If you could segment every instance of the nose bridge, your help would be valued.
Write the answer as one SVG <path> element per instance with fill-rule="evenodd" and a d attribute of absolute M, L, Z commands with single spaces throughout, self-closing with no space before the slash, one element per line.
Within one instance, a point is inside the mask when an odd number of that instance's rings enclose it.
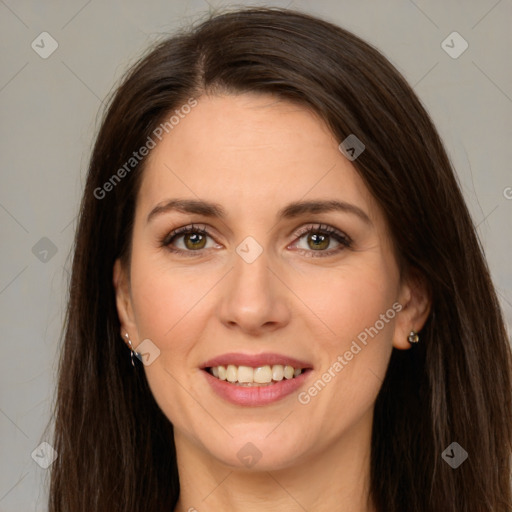
<path fill-rule="evenodd" d="M 237 246 L 233 262 L 235 268 L 229 273 L 227 288 L 221 300 L 222 304 L 220 310 L 221 321 L 229 326 L 237 325 L 244 330 L 255 332 L 261 329 L 276 328 L 285 324 L 289 319 L 290 314 L 286 296 L 286 289 L 275 276 L 269 260 L 267 251 L 252 237 L 247 237 Z"/>

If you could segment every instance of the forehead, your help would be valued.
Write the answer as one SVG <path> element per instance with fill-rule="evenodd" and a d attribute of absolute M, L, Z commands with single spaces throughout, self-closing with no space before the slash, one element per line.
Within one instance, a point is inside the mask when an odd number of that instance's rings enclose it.
<path fill-rule="evenodd" d="M 147 210 L 159 202 L 174 197 L 184 197 L 208 199 L 226 205 L 226 210 L 236 216 L 251 212 L 277 210 L 284 204 L 298 199 L 319 198 L 341 199 L 353 203 L 367 211 L 370 217 L 378 215 L 368 190 L 350 162 L 338 150 L 339 143 L 322 120 L 306 108 L 268 95 L 241 94 L 220 96 L 202 96 L 195 107 L 181 117 L 149 154 L 139 194 L 138 202 L 143 210 Z"/>

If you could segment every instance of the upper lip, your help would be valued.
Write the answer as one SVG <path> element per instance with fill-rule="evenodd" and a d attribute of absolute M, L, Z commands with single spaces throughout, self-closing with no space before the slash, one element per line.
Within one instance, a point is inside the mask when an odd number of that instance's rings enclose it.
<path fill-rule="evenodd" d="M 289 356 L 273 353 L 248 354 L 240 353 L 228 353 L 220 355 L 209 360 L 202 365 L 202 369 L 219 366 L 226 366 L 230 364 L 238 366 L 260 367 L 267 365 L 281 365 L 285 366 L 288 365 L 298 369 L 312 368 L 312 365 L 308 363 Z"/>

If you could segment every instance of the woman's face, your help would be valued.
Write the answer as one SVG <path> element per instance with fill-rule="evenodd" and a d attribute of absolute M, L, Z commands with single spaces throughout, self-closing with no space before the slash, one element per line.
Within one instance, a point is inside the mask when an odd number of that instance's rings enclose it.
<path fill-rule="evenodd" d="M 302 463 L 349 442 L 367 440 L 375 402 L 393 347 L 408 348 L 407 336 L 415 320 L 410 286 L 401 283 L 383 215 L 349 160 L 338 150 L 339 143 L 320 120 L 306 109 L 267 95 L 244 94 L 198 98 L 198 104 L 174 126 L 150 152 L 137 200 L 129 276 L 117 261 L 114 274 L 122 333 L 128 332 L 135 348 L 146 339 L 140 351 L 146 353 L 144 369 L 155 400 L 174 426 L 177 444 L 231 466 L 276 469 Z M 174 235 L 172 231 L 191 226 L 191 232 Z M 288 366 L 303 371 L 296 378 Z"/>

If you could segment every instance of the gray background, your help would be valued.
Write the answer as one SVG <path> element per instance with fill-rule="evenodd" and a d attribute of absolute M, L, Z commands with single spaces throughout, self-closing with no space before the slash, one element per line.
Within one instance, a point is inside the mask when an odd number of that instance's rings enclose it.
<path fill-rule="evenodd" d="M 0 86 L 1 140 L 0 234 L 2 242 L 0 274 L 0 311 L 2 355 L 0 365 L 0 512 L 46 510 L 46 471 L 30 457 L 42 440 L 53 396 L 60 333 L 63 320 L 70 251 L 88 158 L 99 120 L 98 112 L 103 100 L 128 67 L 150 43 L 163 34 L 197 19 L 210 9 L 235 4 L 213 0 L 139 1 L 90 1 L 54 2 L 0 0 L 0 36 L 2 43 Z M 512 200 L 511 145 L 512 77 L 510 62 L 512 0 L 450 1 L 313 1 L 288 1 L 250 2 L 254 5 L 288 6 L 315 13 L 345 27 L 378 47 L 398 68 L 415 89 L 436 123 L 462 184 L 463 190 L 485 249 L 510 330 L 512 323 Z M 460 33 L 470 47 L 457 58 L 450 57 L 440 45 L 454 30 Z M 58 42 L 58 49 L 45 60 L 30 46 L 34 40 L 42 47 L 40 34 L 46 31 Z M 459 42 L 448 40 L 453 52 L 461 48 Z"/>

